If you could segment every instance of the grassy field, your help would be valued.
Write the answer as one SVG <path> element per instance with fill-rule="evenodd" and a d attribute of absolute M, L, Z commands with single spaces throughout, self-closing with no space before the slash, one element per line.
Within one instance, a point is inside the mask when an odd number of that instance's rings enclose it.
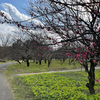
<path fill-rule="evenodd" d="M 100 83 L 96 83 L 95 86 L 96 94 L 94 95 L 90 95 L 88 88 L 86 86 L 87 81 L 88 83 L 87 73 L 83 71 L 81 72 L 74 72 L 52 73 L 48 73 L 32 75 L 20 76 L 21 77 L 17 76 L 16 77 L 12 76 L 12 74 L 23 73 L 41 72 L 42 72 L 54 70 L 63 70 L 80 68 L 80 66 L 77 62 L 75 66 L 72 64 L 73 65 L 69 65 L 69 63 L 67 59 L 66 62 L 61 65 L 61 62 L 59 61 L 53 60 L 50 67 L 49 68 L 46 66 L 48 65 L 43 62 L 42 61 L 42 65 L 39 65 L 32 62 L 30 62 L 30 67 L 27 67 L 25 62 L 20 65 L 21 64 L 18 64 L 10 65 L 6 71 L 5 69 L 5 74 L 7 77 L 10 83 L 10 88 L 11 86 L 12 91 L 14 94 L 14 100 L 100 100 Z M 96 71 L 96 79 L 100 79 L 100 69 L 99 69 L 97 70 Z"/>
<path fill-rule="evenodd" d="M 75 65 L 73 64 L 69 65 L 69 61 L 67 59 L 61 66 L 61 62 L 56 60 L 52 60 L 50 67 L 46 67 L 48 66 L 47 62 L 46 65 L 43 60 L 41 65 L 37 64 L 34 62 L 30 62 L 30 66 L 28 67 L 26 66 L 26 62 L 22 63 L 23 64 L 18 64 L 10 65 L 7 71 L 6 70 L 6 74 L 11 74 L 26 73 L 40 72 L 51 71 L 64 70 L 73 69 L 82 68 L 80 67 L 81 65 L 77 63 Z"/>
<path fill-rule="evenodd" d="M 15 99 L 13 100 L 100 100 L 100 83 L 96 83 L 95 87 L 96 93 L 95 95 L 90 95 L 89 92 L 88 88 L 85 85 L 88 81 L 86 72 L 82 71 L 84 72 L 73 72 L 55 73 L 49 73 L 33 75 L 29 75 L 17 77 L 14 77 L 11 82 L 12 88 L 15 95 Z M 96 73 L 96 78 L 99 78 L 100 80 L 100 70 L 97 70 Z"/>

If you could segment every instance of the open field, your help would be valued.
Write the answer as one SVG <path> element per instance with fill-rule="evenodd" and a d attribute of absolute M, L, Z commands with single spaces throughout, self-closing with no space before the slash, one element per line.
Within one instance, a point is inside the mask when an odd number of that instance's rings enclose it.
<path fill-rule="evenodd" d="M 23 64 L 18 64 L 10 65 L 7 71 L 6 70 L 6 74 L 17 74 L 20 73 L 18 74 L 23 73 L 30 73 L 39 72 L 52 71 L 63 70 L 74 69 L 78 69 L 82 67 L 80 67 L 81 65 L 77 63 L 74 65 L 73 62 L 70 66 L 69 64 L 69 60 L 66 60 L 61 66 L 61 62 L 56 60 L 52 60 L 50 67 L 46 67 L 48 66 L 47 62 L 46 65 L 43 60 L 41 65 L 37 64 L 34 62 L 30 62 L 30 66 L 28 67 L 26 66 L 26 62 L 22 63 Z"/>
<path fill-rule="evenodd" d="M 80 66 L 77 62 L 75 66 L 72 64 L 73 65 L 69 65 L 69 63 L 67 59 L 66 62 L 61 65 L 61 62 L 59 61 L 53 60 L 50 67 L 49 68 L 46 66 L 48 65 L 43 62 L 42 61 L 42 65 L 39 65 L 32 62 L 30 62 L 30 67 L 27 67 L 25 62 L 20 65 L 21 64 L 17 64 L 11 65 L 7 68 L 9 69 L 5 71 L 5 75 L 6 75 L 10 83 L 11 88 L 13 93 L 14 93 L 14 100 L 100 100 L 100 83 L 98 83 L 96 82 L 95 86 L 96 94 L 94 95 L 90 95 L 88 88 L 87 89 L 86 84 L 88 81 L 87 74 L 85 71 L 73 72 L 65 72 L 47 73 L 40 74 L 21 76 L 17 76 L 15 77 L 11 75 L 13 74 L 24 73 L 41 72 L 49 71 L 53 70 L 57 71 L 58 70 L 63 70 L 80 68 Z M 100 69 L 97 69 L 96 72 L 96 79 L 100 79 Z"/>
<path fill-rule="evenodd" d="M 82 71 L 84 72 L 73 72 L 55 73 L 49 73 L 34 75 L 29 75 L 17 77 L 13 77 L 13 79 L 11 81 L 13 91 L 15 95 L 15 100 L 100 100 L 100 83 L 96 83 L 95 87 L 96 93 L 95 95 L 90 95 L 89 92 L 88 88 L 85 85 L 88 81 L 86 72 Z M 96 78 L 100 79 L 100 70 L 97 70 L 96 73 Z"/>

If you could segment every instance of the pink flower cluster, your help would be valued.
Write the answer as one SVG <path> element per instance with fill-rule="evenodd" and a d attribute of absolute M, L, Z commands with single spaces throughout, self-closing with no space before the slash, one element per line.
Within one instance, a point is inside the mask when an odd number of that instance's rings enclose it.
<path fill-rule="evenodd" d="M 79 54 L 75 54 L 74 58 L 75 58 L 77 61 L 80 56 L 80 52 Z"/>
<path fill-rule="evenodd" d="M 100 27 L 98 31 L 99 33 L 100 31 Z"/>
<path fill-rule="evenodd" d="M 97 13 L 97 10 L 95 10 L 94 13 Z"/>
<path fill-rule="evenodd" d="M 97 64 L 99 63 L 94 60 L 93 61 L 93 62 Z"/>
<path fill-rule="evenodd" d="M 84 59 L 88 58 L 87 57 L 87 53 L 84 53 Z"/>
<path fill-rule="evenodd" d="M 3 17 L 4 17 L 4 13 L 0 12 L 0 16 Z"/>
<path fill-rule="evenodd" d="M 99 83 L 99 79 L 96 79 L 96 82 Z"/>
<path fill-rule="evenodd" d="M 83 63 L 82 60 L 79 60 L 80 63 Z"/>
<path fill-rule="evenodd" d="M 80 58 L 82 58 L 86 59 L 87 57 L 87 53 L 81 54 L 80 52 L 79 54 L 75 54 L 74 58 L 77 60 Z"/>
<path fill-rule="evenodd" d="M 72 56 L 68 53 L 65 54 L 70 57 Z"/>
<path fill-rule="evenodd" d="M 94 41 L 93 43 L 94 47 L 96 44 Z"/>

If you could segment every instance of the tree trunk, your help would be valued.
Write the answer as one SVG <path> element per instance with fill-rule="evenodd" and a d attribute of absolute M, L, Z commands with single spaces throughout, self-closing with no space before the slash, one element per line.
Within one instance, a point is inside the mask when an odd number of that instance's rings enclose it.
<path fill-rule="evenodd" d="M 50 66 L 52 58 L 51 57 L 49 61 L 48 59 L 48 68 Z"/>
<path fill-rule="evenodd" d="M 94 79 L 89 79 L 89 83 L 88 83 L 85 85 L 89 88 L 89 92 L 92 94 L 95 94 L 94 85 L 95 85 L 95 81 L 92 80 Z"/>
<path fill-rule="evenodd" d="M 19 60 L 15 60 L 20 64 L 21 64 Z"/>
<path fill-rule="evenodd" d="M 38 61 L 36 61 L 36 64 L 38 64 Z"/>
<path fill-rule="evenodd" d="M 41 65 L 41 60 L 39 60 L 39 65 Z"/>
<path fill-rule="evenodd" d="M 95 94 L 94 86 L 95 84 L 95 68 L 96 67 L 92 66 L 93 68 L 90 69 L 90 72 L 89 79 L 90 77 L 89 82 L 89 90 L 91 94 Z"/>
<path fill-rule="evenodd" d="M 96 65 L 92 62 L 90 66 L 90 71 L 88 73 L 89 84 L 88 82 L 86 85 L 89 89 L 89 91 L 91 94 L 95 94 L 94 86 L 95 84 L 95 67 Z"/>
<path fill-rule="evenodd" d="M 44 61 L 46 64 L 46 59 Z"/>
<path fill-rule="evenodd" d="M 89 80 L 89 90 L 91 94 L 95 94 L 94 85 L 95 85 L 95 81 Z"/>
<path fill-rule="evenodd" d="M 50 60 L 48 60 L 48 68 L 50 65 Z"/>
<path fill-rule="evenodd" d="M 29 59 L 26 60 L 27 64 L 27 67 L 29 67 Z"/>
<path fill-rule="evenodd" d="M 65 58 L 63 58 L 63 62 L 65 62 Z"/>

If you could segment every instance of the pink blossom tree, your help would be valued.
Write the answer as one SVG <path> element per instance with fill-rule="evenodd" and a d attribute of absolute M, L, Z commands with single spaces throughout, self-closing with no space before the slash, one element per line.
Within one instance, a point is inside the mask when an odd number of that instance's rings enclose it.
<path fill-rule="evenodd" d="M 66 55 L 70 57 L 74 55 L 75 60 L 77 60 L 80 64 L 84 66 L 85 70 L 88 74 L 89 83 L 86 84 L 86 85 L 89 89 L 90 93 L 93 94 L 95 93 L 94 87 L 95 83 L 95 68 L 98 63 L 98 62 L 100 59 L 100 40 L 99 42 L 100 36 L 100 1 L 98 0 L 57 0 L 37 0 L 33 2 L 30 1 L 29 4 L 29 9 L 26 10 L 26 11 L 32 18 L 36 18 L 42 22 L 44 26 L 40 28 L 45 29 L 46 29 L 51 32 L 57 34 L 61 37 L 61 41 L 60 42 L 54 41 L 50 44 L 52 45 L 61 43 L 63 44 L 61 45 L 66 47 Z"/>

